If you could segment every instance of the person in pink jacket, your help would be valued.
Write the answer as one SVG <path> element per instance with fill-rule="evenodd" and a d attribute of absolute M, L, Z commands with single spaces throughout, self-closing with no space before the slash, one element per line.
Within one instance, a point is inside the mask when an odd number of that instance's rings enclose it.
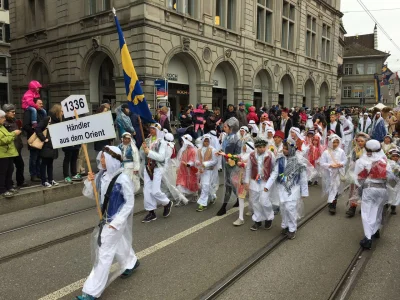
<path fill-rule="evenodd" d="M 39 91 L 42 86 L 38 81 L 31 81 L 28 86 L 28 90 L 27 90 L 22 98 L 22 108 L 24 111 L 29 110 L 31 113 L 31 118 L 32 126 L 36 128 L 37 122 L 37 112 L 38 106 L 35 104 L 34 99 L 36 98 L 40 98 L 40 94 Z"/>
<path fill-rule="evenodd" d="M 251 119 L 252 120 L 256 123 L 260 122 L 259 121 L 259 119 L 255 111 L 256 111 L 256 108 L 254 106 L 250 106 L 252 107 L 249 107 L 249 112 L 247 116 L 247 120 L 249 123 Z"/>

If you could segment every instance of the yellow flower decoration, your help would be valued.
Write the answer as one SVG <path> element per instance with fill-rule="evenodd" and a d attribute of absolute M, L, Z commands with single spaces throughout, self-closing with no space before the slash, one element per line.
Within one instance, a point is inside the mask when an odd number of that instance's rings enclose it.
<path fill-rule="evenodd" d="M 232 154 L 229 154 L 227 155 L 229 159 L 230 158 L 232 157 Z"/>
<path fill-rule="evenodd" d="M 228 159 L 228 165 L 232 167 L 236 165 L 235 161 L 230 159 Z"/>

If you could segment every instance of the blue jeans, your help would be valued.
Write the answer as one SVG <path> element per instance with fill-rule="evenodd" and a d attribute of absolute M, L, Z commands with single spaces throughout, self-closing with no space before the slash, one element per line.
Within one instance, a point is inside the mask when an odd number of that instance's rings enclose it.
<path fill-rule="evenodd" d="M 28 110 L 30 112 L 31 116 L 31 123 L 34 124 L 32 123 L 37 123 L 37 110 L 33 107 L 29 107 L 25 110 Z"/>
<path fill-rule="evenodd" d="M 40 178 L 41 173 L 40 172 L 40 162 L 41 160 L 39 155 L 40 151 L 39 149 L 30 149 L 29 169 L 29 171 L 31 176 L 36 176 Z"/>

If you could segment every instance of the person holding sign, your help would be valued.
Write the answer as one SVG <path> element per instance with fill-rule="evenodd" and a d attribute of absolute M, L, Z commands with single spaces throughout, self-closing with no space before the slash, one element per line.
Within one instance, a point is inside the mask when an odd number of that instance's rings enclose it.
<path fill-rule="evenodd" d="M 121 170 L 122 153 L 119 148 L 112 146 L 106 146 L 98 156 L 100 171 L 96 176 L 92 173 L 88 173 L 88 178 L 84 183 L 83 195 L 89 198 L 95 199 L 92 183 L 94 181 L 101 197 L 102 209 L 102 219 L 98 227 L 95 228 L 93 244 L 95 247 L 95 260 L 93 268 L 83 287 L 83 294 L 75 299 L 84 300 L 91 300 L 99 298 L 108 284 L 118 276 L 122 278 L 127 278 L 132 275 L 133 271 L 139 267 L 140 263 L 132 247 L 132 228 L 134 204 L 134 187 L 130 178 Z M 118 268 L 110 274 L 110 269 L 114 259 L 117 261 Z"/>
<path fill-rule="evenodd" d="M 164 208 L 163 217 L 169 217 L 172 207 L 172 203 L 161 190 L 161 182 L 163 173 L 165 170 L 165 163 L 167 154 L 167 145 L 164 139 L 164 135 L 160 124 L 155 123 L 150 126 L 150 136 L 142 145 L 140 152 L 142 160 L 145 164 L 144 177 L 144 186 L 143 190 L 144 198 L 144 209 L 149 212 L 141 222 L 146 223 L 157 220 L 155 212 L 157 208 L 157 204 L 161 204 Z"/>

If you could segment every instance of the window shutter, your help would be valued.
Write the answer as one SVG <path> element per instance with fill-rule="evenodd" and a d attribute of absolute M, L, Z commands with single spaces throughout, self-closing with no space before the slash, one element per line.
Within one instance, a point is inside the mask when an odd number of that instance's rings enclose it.
<path fill-rule="evenodd" d="M 9 0 L 3 0 L 4 5 L 3 3 L 3 5 L 5 10 L 9 10 Z"/>
<path fill-rule="evenodd" d="M 10 43 L 10 24 L 5 24 L 5 42 Z"/>

